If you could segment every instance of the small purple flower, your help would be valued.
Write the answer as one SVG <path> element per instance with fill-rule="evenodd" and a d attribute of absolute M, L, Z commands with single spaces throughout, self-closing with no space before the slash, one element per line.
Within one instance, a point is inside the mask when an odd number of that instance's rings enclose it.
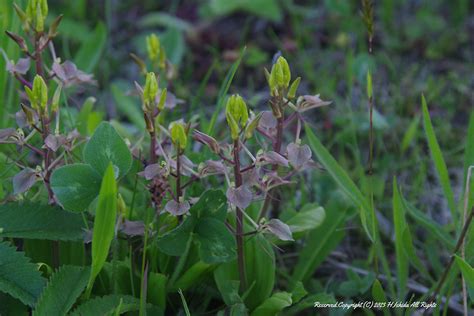
<path fill-rule="evenodd" d="M 249 206 L 252 201 L 253 197 L 252 191 L 251 191 L 247 186 L 243 185 L 239 187 L 238 188 L 230 187 L 229 187 L 226 193 L 227 198 L 230 203 L 235 206 L 241 209 L 245 209 Z"/>
<path fill-rule="evenodd" d="M 189 209 L 190 209 L 190 205 L 188 201 L 178 202 L 174 200 L 170 200 L 165 206 L 165 211 L 166 211 L 175 216 L 179 216 L 188 213 Z"/>

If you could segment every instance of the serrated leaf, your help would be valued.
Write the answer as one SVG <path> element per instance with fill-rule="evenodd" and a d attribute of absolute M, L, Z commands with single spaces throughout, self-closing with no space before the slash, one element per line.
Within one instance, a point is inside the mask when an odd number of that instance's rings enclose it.
<path fill-rule="evenodd" d="M 104 175 L 101 185 L 96 212 L 94 222 L 92 241 L 92 257 L 91 272 L 87 289 L 89 295 L 92 288 L 93 284 L 96 277 L 102 268 L 107 258 L 112 240 L 114 236 L 114 230 L 116 221 L 117 205 L 117 186 L 112 163 L 109 163 Z"/>
<path fill-rule="evenodd" d="M 16 249 L 6 242 L 0 242 L 0 291 L 7 293 L 23 302 L 25 304 L 33 307 L 46 283 L 46 280 L 42 277 L 35 264 L 31 263 L 29 258 L 26 257 L 23 252 L 16 251 Z"/>
<path fill-rule="evenodd" d="M 80 212 L 84 211 L 97 196 L 100 188 L 101 176 L 90 166 L 86 164 L 73 164 L 58 168 L 52 173 L 51 180 L 51 187 L 58 201 L 65 209 Z"/>
<path fill-rule="evenodd" d="M 101 175 L 103 175 L 110 161 L 113 165 L 119 171 L 118 176 L 121 177 L 125 175 L 130 169 L 132 161 L 132 157 L 130 151 L 124 141 L 109 122 L 102 122 L 97 128 L 84 149 L 84 161 L 87 163 Z"/>
<path fill-rule="evenodd" d="M 108 315 L 114 311 L 115 311 L 117 307 L 121 304 L 120 312 L 123 313 L 133 311 L 137 311 L 139 308 L 139 299 L 128 295 L 110 295 L 91 299 L 80 305 L 69 315 L 74 316 L 81 316 L 104 315 Z"/>
<path fill-rule="evenodd" d="M 200 257 L 203 262 L 210 264 L 228 262 L 236 258 L 235 240 L 234 237 L 222 221 L 212 218 L 202 218 L 197 224 L 195 228 L 195 232 L 197 235 L 197 239 L 200 245 L 199 250 Z"/>
<path fill-rule="evenodd" d="M 89 268 L 74 266 L 62 266 L 52 275 L 39 300 L 33 313 L 33 316 L 41 316 L 66 315 L 86 286 L 89 276 L 90 270 Z"/>
<path fill-rule="evenodd" d="M 59 240 L 68 240 L 73 241 L 82 239 L 84 226 L 82 218 L 79 214 L 69 212 L 53 206 L 27 202 L 25 203 L 9 203 L 0 206 L 0 238 L 21 238 L 36 239 Z"/>

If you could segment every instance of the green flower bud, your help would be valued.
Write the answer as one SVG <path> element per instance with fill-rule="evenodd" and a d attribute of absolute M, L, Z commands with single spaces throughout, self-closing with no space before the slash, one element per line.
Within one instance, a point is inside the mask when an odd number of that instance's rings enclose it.
<path fill-rule="evenodd" d="M 263 113 L 261 112 L 256 116 L 255 116 L 247 126 L 245 130 L 245 135 L 246 139 L 250 139 L 253 135 L 253 133 L 258 126 L 258 125 Z"/>
<path fill-rule="evenodd" d="M 158 108 L 161 112 L 164 109 L 166 101 L 167 94 L 167 90 L 166 88 L 162 90 L 161 93 L 160 99 L 158 104 Z"/>
<path fill-rule="evenodd" d="M 239 138 L 240 128 L 245 126 L 248 120 L 248 111 L 246 103 L 240 95 L 232 95 L 228 100 L 226 106 L 226 118 L 228 123 L 231 130 L 231 134 L 233 141 Z"/>
<path fill-rule="evenodd" d="M 59 108 L 59 104 L 62 87 L 61 85 L 58 85 L 53 96 L 51 104 L 51 111 L 53 112 L 57 112 Z"/>
<path fill-rule="evenodd" d="M 22 24 L 23 30 L 27 33 L 29 32 L 30 28 L 30 22 L 26 13 L 15 3 L 13 5 L 16 12 Z"/>
<path fill-rule="evenodd" d="M 157 34 L 152 34 L 146 37 L 146 43 L 148 55 L 149 59 L 153 62 L 155 62 L 159 59 L 160 53 L 160 43 L 159 38 L 155 35 Z"/>
<path fill-rule="evenodd" d="M 156 96 L 158 92 L 158 83 L 155 75 L 153 72 L 149 72 L 146 76 L 145 86 L 143 92 L 143 99 L 145 107 L 149 110 L 153 109 L 152 108 L 152 105 L 156 104 L 155 103 Z"/>
<path fill-rule="evenodd" d="M 29 98 L 32 107 L 39 112 L 42 113 L 46 112 L 48 99 L 48 89 L 42 77 L 37 74 L 34 79 L 32 89 L 26 86 L 25 85 L 25 90 Z"/>
<path fill-rule="evenodd" d="M 285 91 L 288 87 L 291 80 L 291 73 L 289 65 L 284 57 L 280 56 L 277 60 L 273 65 L 268 79 L 269 85 L 271 91 L 271 95 L 274 96 L 280 95 L 282 91 Z"/>
<path fill-rule="evenodd" d="M 187 135 L 185 129 L 185 128 L 182 123 L 175 122 L 171 124 L 170 129 L 171 138 L 174 145 L 178 147 L 178 148 L 182 150 L 186 148 L 187 142 Z"/>
<path fill-rule="evenodd" d="M 27 20 L 34 25 L 34 29 L 38 32 L 43 32 L 44 28 L 44 22 L 47 16 L 48 12 L 48 7 L 47 0 L 29 0 L 26 11 Z"/>
<path fill-rule="evenodd" d="M 300 83 L 301 79 L 300 77 L 297 77 L 293 82 L 290 87 L 287 95 L 288 99 L 292 99 L 295 98 L 296 94 L 296 92 Z"/>

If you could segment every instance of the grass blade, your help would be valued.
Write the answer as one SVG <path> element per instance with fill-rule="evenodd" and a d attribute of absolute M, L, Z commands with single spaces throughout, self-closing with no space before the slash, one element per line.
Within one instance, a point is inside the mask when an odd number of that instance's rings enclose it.
<path fill-rule="evenodd" d="M 404 245 L 403 234 L 406 227 L 405 212 L 403 206 L 402 199 L 400 195 L 396 178 L 394 176 L 393 183 L 393 197 L 392 201 L 393 211 L 393 216 L 395 235 L 395 248 L 397 267 L 397 275 L 398 295 L 398 299 L 404 300 L 406 293 L 406 287 L 408 279 L 408 267 L 409 269 L 408 259 L 404 250 Z"/>
<path fill-rule="evenodd" d="M 109 163 L 103 178 L 99 195 L 98 202 L 94 224 L 92 242 L 92 263 L 91 272 L 86 293 L 86 297 L 89 297 L 95 279 L 102 268 L 108 256 L 109 250 L 114 234 L 117 206 L 117 188 L 114 171 L 112 163 Z"/>
<path fill-rule="evenodd" d="M 454 196 L 450 183 L 448 170 L 435 134 L 430 117 L 428 109 L 424 95 L 421 96 L 422 104 L 423 118 L 425 133 L 427 138 L 431 156 L 443 190 L 446 199 L 454 222 L 457 222 L 457 217 L 455 213 L 456 207 Z"/>
<path fill-rule="evenodd" d="M 374 218 L 375 218 L 374 209 L 370 207 L 369 203 L 355 184 L 341 166 L 337 162 L 316 136 L 308 125 L 305 125 L 305 130 L 308 137 L 309 143 L 310 146 L 316 155 L 319 161 L 325 168 L 336 182 L 357 207 L 358 208 L 362 224 L 370 240 L 374 242 L 376 234 L 376 230 Z"/>

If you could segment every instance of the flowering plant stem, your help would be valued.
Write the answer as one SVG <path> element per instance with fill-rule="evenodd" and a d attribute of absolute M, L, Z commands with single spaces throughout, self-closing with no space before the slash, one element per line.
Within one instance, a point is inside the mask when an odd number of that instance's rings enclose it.
<path fill-rule="evenodd" d="M 244 235 L 243 214 L 243 210 L 236 206 L 236 229 L 235 233 L 236 235 L 238 268 L 239 272 L 240 282 L 240 286 L 243 292 L 246 288 L 246 276 L 245 267 L 244 248 L 243 241 Z M 240 168 L 240 159 L 239 155 L 240 151 L 240 144 L 239 139 L 235 139 L 233 147 L 234 165 L 234 169 L 235 187 L 237 188 L 242 185 L 242 176 Z"/>

